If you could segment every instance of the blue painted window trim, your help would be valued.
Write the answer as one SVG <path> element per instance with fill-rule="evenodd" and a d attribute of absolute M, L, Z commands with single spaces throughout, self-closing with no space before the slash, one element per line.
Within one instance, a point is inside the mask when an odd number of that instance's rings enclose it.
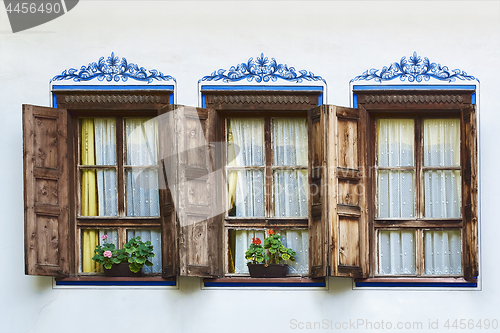
<path fill-rule="evenodd" d="M 450 283 L 443 282 L 439 283 L 413 282 L 355 282 L 355 287 L 393 287 L 397 288 L 398 287 L 436 287 L 440 288 L 445 287 L 454 287 L 452 288 L 460 287 L 475 288 L 478 286 L 477 282 L 448 282 Z"/>
<path fill-rule="evenodd" d="M 204 282 L 204 287 L 296 287 L 303 287 L 307 288 L 312 287 L 326 287 L 326 281 L 320 282 L 308 282 L 304 283 L 296 282 L 255 282 L 251 281 L 247 282 L 208 282 Z"/>
<path fill-rule="evenodd" d="M 421 91 L 428 90 L 468 90 L 473 91 L 471 99 L 471 104 L 476 104 L 476 99 L 477 85 L 428 85 L 423 84 L 419 85 L 352 85 L 353 99 L 353 108 L 358 108 L 358 101 L 356 91 L 373 91 L 396 90 L 417 90 Z"/>
<path fill-rule="evenodd" d="M 206 95 L 203 93 L 206 91 L 303 91 L 310 91 L 321 92 L 318 98 L 318 105 L 322 105 L 324 98 L 323 98 L 325 90 L 323 86 L 281 86 L 259 85 L 260 86 L 252 85 L 243 85 L 239 86 L 235 85 L 202 85 L 200 90 L 201 92 L 202 108 L 206 108 Z"/>
<path fill-rule="evenodd" d="M 117 281 L 60 281 L 56 281 L 56 285 L 59 286 L 176 286 L 176 281 Z"/>
<path fill-rule="evenodd" d="M 175 89 L 174 85 L 111 85 L 52 85 L 52 99 L 53 107 L 57 109 L 57 91 L 66 91 L 70 90 L 79 91 L 141 91 L 167 91 L 171 92 L 169 99 L 169 104 L 174 104 L 174 95 Z"/>

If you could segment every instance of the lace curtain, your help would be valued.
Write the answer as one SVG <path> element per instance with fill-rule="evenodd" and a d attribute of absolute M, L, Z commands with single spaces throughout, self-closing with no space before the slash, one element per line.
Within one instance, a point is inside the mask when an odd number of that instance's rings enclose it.
<path fill-rule="evenodd" d="M 424 122 L 424 167 L 457 168 L 453 170 L 424 170 L 425 196 L 425 217 L 436 218 L 461 218 L 461 190 L 460 161 L 460 119 L 426 119 Z"/>
<path fill-rule="evenodd" d="M 265 217 L 264 188 L 264 119 L 230 119 L 228 122 L 228 165 L 235 168 L 228 171 L 228 180 L 229 212 L 230 216 L 243 217 Z"/>
<path fill-rule="evenodd" d="M 383 231 L 379 231 L 379 274 L 386 275 L 412 275 L 416 274 L 415 261 L 415 243 L 414 236 L 415 232 L 412 230 L 408 231 L 398 230 L 385 230 Z"/>
<path fill-rule="evenodd" d="M 157 126 L 156 122 L 145 119 L 130 118 L 125 120 L 126 140 L 126 164 L 125 168 L 126 180 L 126 212 L 127 216 L 159 216 L 158 168 L 157 170 L 158 139 Z"/>
<path fill-rule="evenodd" d="M 390 218 L 411 217 L 415 217 L 415 182 L 414 180 L 415 174 L 414 170 L 392 170 L 389 168 L 408 167 L 414 167 L 414 119 L 379 119 L 377 122 L 378 129 L 377 136 L 377 166 L 385 169 L 378 170 L 378 216 Z"/>
<path fill-rule="evenodd" d="M 276 217 L 308 217 L 308 146 L 307 119 L 296 118 L 294 119 L 273 119 L 273 154 L 274 156 L 273 165 L 279 167 L 294 167 L 297 169 L 275 169 L 273 172 L 274 190 L 274 213 Z"/>

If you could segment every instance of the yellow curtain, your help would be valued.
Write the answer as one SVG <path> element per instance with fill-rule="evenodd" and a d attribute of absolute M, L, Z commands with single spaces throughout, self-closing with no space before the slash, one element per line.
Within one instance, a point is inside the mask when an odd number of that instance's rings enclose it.
<path fill-rule="evenodd" d="M 96 170 L 82 170 L 81 181 L 81 216 L 98 216 L 97 199 Z M 82 241 L 82 268 L 83 272 L 95 272 L 99 271 L 99 265 L 93 259 L 95 247 L 99 244 L 99 234 L 98 230 L 83 230 Z M 81 153 L 82 165 L 95 165 L 94 123 L 93 119 L 82 119 L 81 136 Z"/>
<path fill-rule="evenodd" d="M 237 172 L 228 172 L 228 185 L 229 207 L 229 212 L 235 205 L 236 192 L 237 182 Z M 234 142 L 231 127 L 231 123 L 228 119 L 228 135 L 227 139 L 228 147 L 228 154 L 229 166 L 236 166 L 236 153 L 234 147 Z"/>

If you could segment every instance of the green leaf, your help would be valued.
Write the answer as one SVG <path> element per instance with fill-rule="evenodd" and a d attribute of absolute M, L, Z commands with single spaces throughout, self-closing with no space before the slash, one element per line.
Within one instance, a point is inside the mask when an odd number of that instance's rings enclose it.
<path fill-rule="evenodd" d="M 132 264 L 133 263 L 135 263 L 136 259 L 137 258 L 131 257 L 129 259 L 128 257 L 128 262 Z"/>
<path fill-rule="evenodd" d="M 153 266 L 153 263 L 151 261 L 147 260 L 146 259 L 145 265 L 148 266 Z"/>
<path fill-rule="evenodd" d="M 146 258 L 140 257 L 136 259 L 136 262 L 139 264 L 144 264 L 146 260 Z"/>
<path fill-rule="evenodd" d="M 112 265 L 111 263 L 107 263 L 103 265 L 105 266 L 104 267 L 107 269 L 111 269 Z"/>

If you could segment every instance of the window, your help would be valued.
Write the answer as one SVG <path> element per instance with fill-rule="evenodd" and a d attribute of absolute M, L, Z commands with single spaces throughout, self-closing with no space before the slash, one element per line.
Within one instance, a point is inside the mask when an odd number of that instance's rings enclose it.
<path fill-rule="evenodd" d="M 150 240 L 154 246 L 153 267 L 143 269 L 143 273 L 169 278 L 176 275 L 177 255 L 174 227 L 175 216 L 169 191 L 160 185 L 163 180 L 157 154 L 164 149 L 157 125 L 151 119 L 165 112 L 172 90 L 158 88 L 140 96 L 124 87 L 114 87 L 100 92 L 60 88 L 54 92 L 54 108 L 23 105 L 23 125 L 24 137 L 26 274 L 51 276 L 74 279 L 87 278 L 93 281 L 101 268 L 92 260 L 94 247 L 101 242 L 102 235 L 107 235 L 109 241 L 120 247 L 132 237 L 140 236 L 144 240 Z"/>
<path fill-rule="evenodd" d="M 226 177 L 228 185 L 228 207 L 225 227 L 228 233 L 228 252 L 227 273 L 247 274 L 248 270 L 244 254 L 254 237 L 258 237 L 262 240 L 267 236 L 266 225 L 279 223 L 284 245 L 293 248 L 297 254 L 295 262 L 289 262 L 289 273 L 307 275 L 308 271 L 308 233 L 307 229 L 308 207 L 308 148 L 307 118 L 231 118 L 226 119 L 227 156 Z"/>
<path fill-rule="evenodd" d="M 434 90 L 392 90 L 388 92 L 381 89 L 370 90 L 365 87 L 355 92 L 359 111 L 365 114 L 367 146 L 363 153 L 366 157 L 366 202 L 367 220 L 369 225 L 365 246 L 368 250 L 369 274 L 363 277 L 420 278 L 449 277 L 451 281 L 473 280 L 478 276 L 477 169 L 475 91 L 468 86 Z"/>
<path fill-rule="evenodd" d="M 77 120 L 79 124 L 78 139 L 79 162 L 77 168 L 79 195 L 79 212 L 77 220 L 78 234 L 80 234 L 81 273 L 97 273 L 103 270 L 93 259 L 95 246 L 102 243 L 102 235 L 108 235 L 106 242 L 112 243 L 119 249 L 133 237 L 140 236 L 143 241 L 151 241 L 156 255 L 152 259 L 153 267 L 143 267 L 143 273 L 161 273 L 161 233 L 158 176 L 158 135 L 156 122 L 149 118 L 115 117 L 104 118 L 98 117 L 90 118 L 82 117 Z"/>
<path fill-rule="evenodd" d="M 438 276 L 462 276 L 461 207 L 460 128 L 460 118 L 436 118 L 419 117 L 410 119 L 392 118 L 375 118 L 376 138 L 375 170 L 376 192 L 376 214 L 375 221 L 377 249 L 377 275 Z"/>

